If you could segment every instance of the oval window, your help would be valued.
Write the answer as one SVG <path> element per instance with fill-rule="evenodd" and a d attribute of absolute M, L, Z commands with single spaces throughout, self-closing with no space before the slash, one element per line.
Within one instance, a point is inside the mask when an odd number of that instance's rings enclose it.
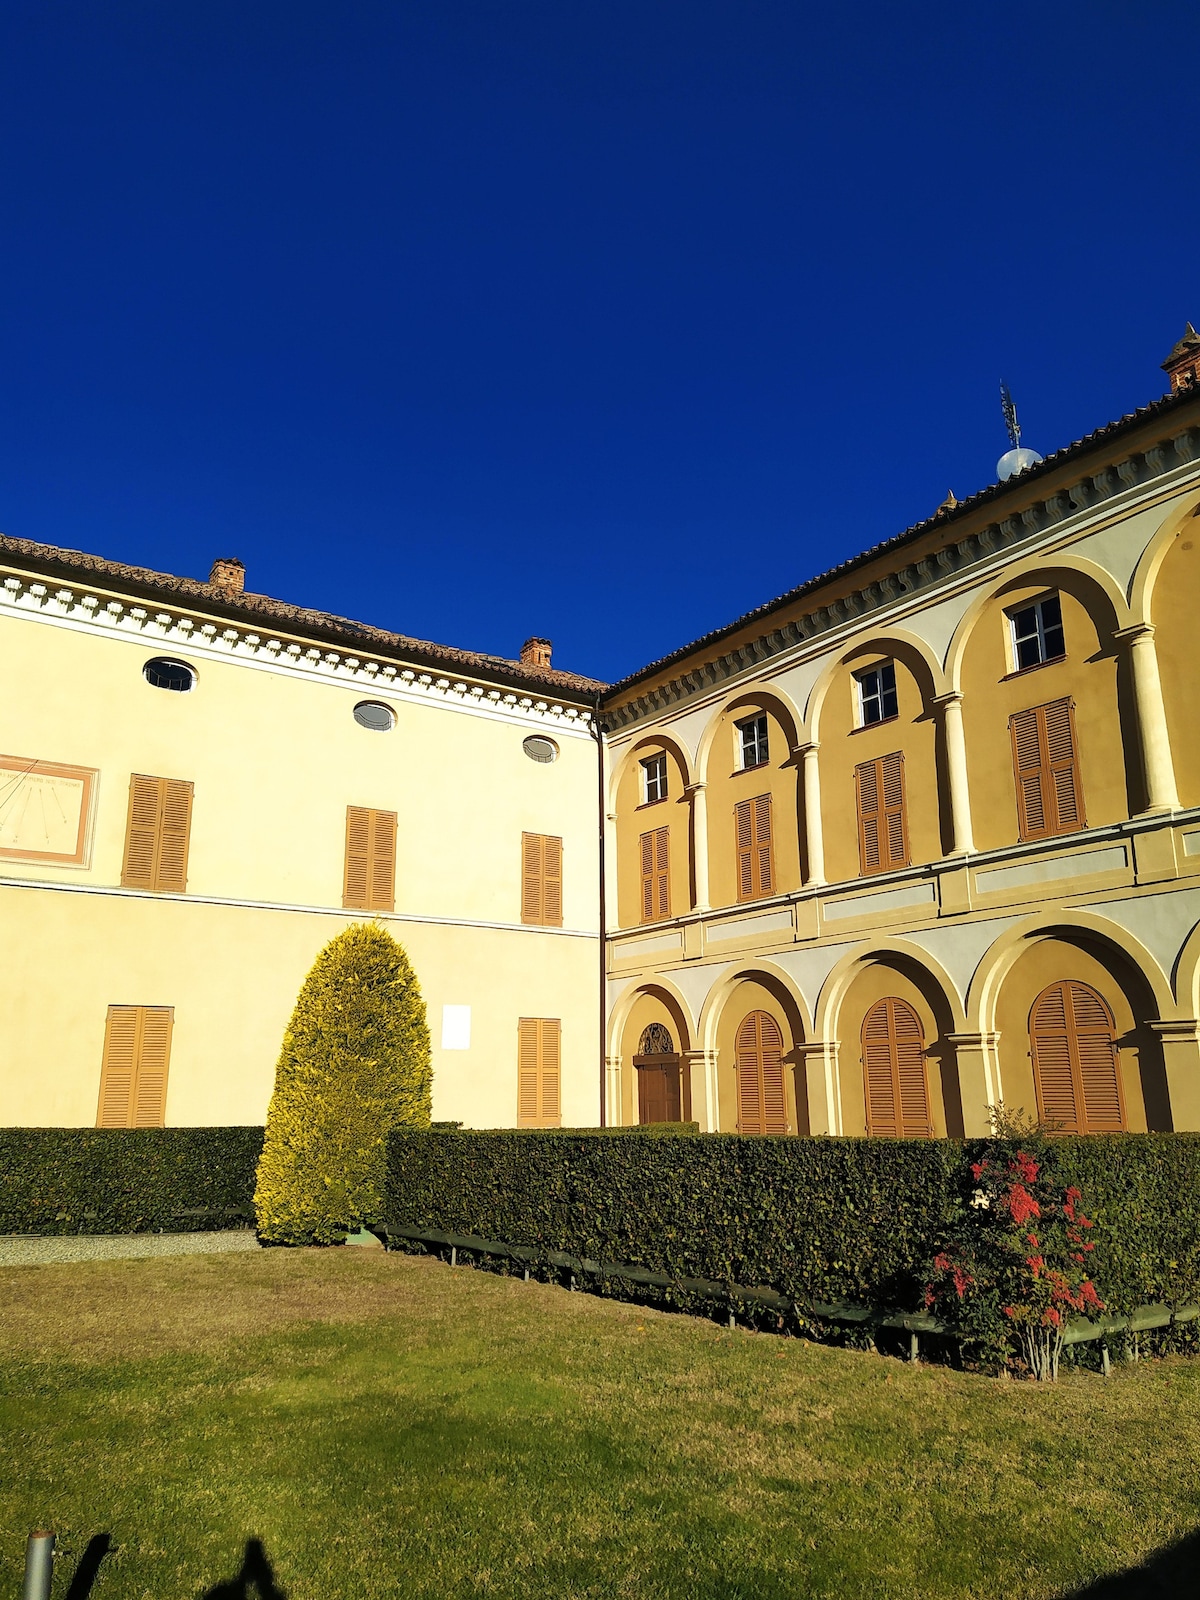
<path fill-rule="evenodd" d="M 541 736 L 529 736 L 523 740 L 523 752 L 533 761 L 545 764 L 555 761 L 559 752 L 557 744 L 551 739 Z"/>
<path fill-rule="evenodd" d="M 365 701 L 355 705 L 353 715 L 358 725 L 373 731 L 390 731 L 395 725 L 395 714 L 389 706 L 381 702 Z"/>
<path fill-rule="evenodd" d="M 196 676 L 195 670 L 186 663 L 169 658 L 159 658 L 148 660 L 143 667 L 143 674 L 147 682 L 155 687 L 176 692 L 188 692 L 194 687 Z"/>

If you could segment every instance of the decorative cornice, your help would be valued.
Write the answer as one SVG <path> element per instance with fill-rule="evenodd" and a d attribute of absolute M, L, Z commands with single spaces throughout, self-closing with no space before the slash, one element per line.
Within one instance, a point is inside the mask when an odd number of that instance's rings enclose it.
<path fill-rule="evenodd" d="M 255 668 L 348 685 L 415 703 L 437 702 L 450 708 L 518 722 L 553 725 L 565 731 L 589 732 L 593 718 L 586 709 L 457 677 L 448 677 L 399 665 L 374 652 L 349 653 L 325 648 L 281 634 L 265 634 L 223 619 L 215 621 L 181 607 L 134 605 L 81 586 L 31 581 L 29 574 L 10 573 L 0 582 L 0 609 L 81 631 L 174 648 L 178 652 L 198 658 L 232 660 Z"/>
<path fill-rule="evenodd" d="M 703 662 L 620 706 L 602 707 L 601 726 L 606 733 L 613 734 L 732 680 L 745 671 L 824 636 L 879 615 L 896 604 L 936 588 L 1002 552 L 1030 542 L 1067 520 L 1132 490 L 1147 487 L 1166 475 L 1200 460 L 1200 427 L 1192 427 L 1113 466 L 1106 466 L 1015 515 L 1006 516 L 929 555 L 910 562 L 765 633 Z"/>

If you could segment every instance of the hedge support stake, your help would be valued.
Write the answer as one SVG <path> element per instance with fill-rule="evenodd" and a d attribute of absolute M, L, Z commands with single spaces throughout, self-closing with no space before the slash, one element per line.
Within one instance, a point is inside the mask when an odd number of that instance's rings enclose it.
<path fill-rule="evenodd" d="M 455 1246 L 451 1246 L 450 1259 L 450 1263 L 451 1267 L 455 1267 L 457 1264 L 457 1250 Z"/>
<path fill-rule="evenodd" d="M 731 1331 L 735 1329 L 735 1317 L 733 1308 L 731 1306 L 728 1313 L 728 1327 Z"/>
<path fill-rule="evenodd" d="M 530 1281 L 530 1271 L 528 1266 L 525 1266 L 524 1271 L 524 1282 L 527 1283 Z"/>
<path fill-rule="evenodd" d="M 27 1540 L 22 1600 L 50 1600 L 55 1540 L 53 1531 L 39 1530 L 30 1533 Z"/>
<path fill-rule="evenodd" d="M 1106 1343 L 1102 1343 L 1101 1348 L 1101 1356 L 1102 1372 L 1105 1377 L 1110 1376 L 1111 1370 L 1110 1357 L 1108 1347 Z"/>
<path fill-rule="evenodd" d="M 918 1336 L 916 1332 L 910 1332 L 910 1340 L 909 1359 L 914 1362 L 918 1360 L 919 1346 Z"/>

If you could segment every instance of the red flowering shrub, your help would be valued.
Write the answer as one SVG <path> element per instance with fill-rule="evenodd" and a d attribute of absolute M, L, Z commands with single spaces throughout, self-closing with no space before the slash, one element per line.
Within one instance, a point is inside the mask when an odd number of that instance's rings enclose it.
<path fill-rule="evenodd" d="M 1104 1308 L 1089 1271 L 1094 1245 L 1087 1235 L 1093 1224 L 1081 1211 L 1081 1192 L 1072 1185 L 1063 1190 L 1028 1149 L 994 1149 L 970 1168 L 975 1187 L 956 1210 L 945 1246 L 933 1257 L 924 1302 L 955 1330 L 968 1350 L 987 1365 L 1004 1364 L 1017 1352 L 1031 1374 L 1040 1379 L 1056 1378 L 1064 1325 L 1072 1315 L 1096 1313 Z"/>

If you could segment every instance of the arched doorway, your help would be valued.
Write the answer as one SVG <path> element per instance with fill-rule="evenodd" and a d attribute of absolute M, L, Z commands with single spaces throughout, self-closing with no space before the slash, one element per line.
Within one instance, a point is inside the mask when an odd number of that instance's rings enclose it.
<path fill-rule="evenodd" d="M 867 1134 L 876 1137 L 932 1137 L 933 1133 L 923 1028 L 916 1009 L 901 997 L 889 996 L 877 1000 L 865 1014 L 861 1032 Z"/>
<path fill-rule="evenodd" d="M 1092 1133 L 1122 1131 L 1126 1123 L 1118 1060 L 1117 1035 L 1113 1015 L 1102 996 L 1088 984 L 1069 980 L 1050 985 L 1039 994 L 1031 1010 L 1029 1025 L 1035 1087 L 1039 1116 L 1065 1133 Z"/>
<path fill-rule="evenodd" d="M 653 1022 L 643 1030 L 633 1062 L 637 1078 L 639 1124 L 672 1123 L 682 1120 L 682 1106 L 680 1058 L 668 1028 L 663 1023 Z"/>
<path fill-rule="evenodd" d="M 735 1061 L 739 1134 L 785 1135 L 788 1129 L 783 1057 L 783 1036 L 777 1021 L 768 1012 L 757 1010 L 748 1013 L 738 1028 L 735 1041 Z"/>

